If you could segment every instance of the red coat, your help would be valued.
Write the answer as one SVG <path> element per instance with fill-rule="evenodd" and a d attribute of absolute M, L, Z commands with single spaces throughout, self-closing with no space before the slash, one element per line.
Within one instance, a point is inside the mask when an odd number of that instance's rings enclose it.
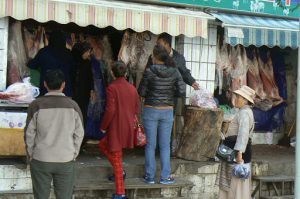
<path fill-rule="evenodd" d="M 134 148 L 134 139 L 133 132 L 134 120 L 135 114 L 138 114 L 140 105 L 139 96 L 135 87 L 131 84 L 127 82 L 125 78 L 122 77 L 117 79 L 111 83 L 108 87 L 106 92 L 107 96 L 106 101 L 106 108 L 102 124 L 99 129 L 106 130 L 108 140 L 108 144 L 111 151 L 119 151 L 125 148 Z"/>

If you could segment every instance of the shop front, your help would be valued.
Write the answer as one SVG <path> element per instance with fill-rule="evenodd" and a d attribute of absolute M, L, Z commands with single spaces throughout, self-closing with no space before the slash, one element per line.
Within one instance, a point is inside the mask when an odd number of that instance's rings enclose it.
<path fill-rule="evenodd" d="M 133 3 L 83 0 L 79 1 L 42 1 L 38 0 L 28 1 L 15 0 L 11 1 L 0 0 L 0 8 L 0 76 L 0 90 L 5 91 L 10 85 L 23 80 L 25 76 L 30 76 L 32 85 L 39 86 L 39 71 L 29 69 L 27 65 L 28 61 L 33 58 L 39 50 L 48 44 L 49 34 L 54 30 L 59 29 L 65 33 L 67 37 L 66 47 L 70 49 L 78 42 L 85 41 L 89 42 L 93 48 L 96 58 L 103 60 L 105 81 L 109 81 L 109 62 L 120 59 L 127 63 L 133 74 L 128 79 L 137 86 L 148 57 L 151 53 L 152 48 L 156 41 L 156 36 L 162 32 L 166 32 L 173 36 L 184 35 L 172 42 L 177 50 L 182 43 L 178 42 L 183 37 L 191 41 L 194 40 L 199 48 L 194 54 L 196 54 L 188 68 L 192 70 L 192 62 L 199 67 L 202 59 L 200 48 L 200 42 L 208 44 L 209 33 L 216 33 L 215 27 L 211 28 L 208 24 L 214 17 L 199 11 L 195 11 L 159 6 L 146 5 Z M 14 102 L 2 95 L 1 104 L 1 120 L 0 133 L 2 137 L 0 155 L 5 156 L 25 155 L 23 139 L 23 130 L 25 123 L 27 102 L 22 101 Z M 198 75 L 197 80 L 200 80 L 200 72 L 195 65 L 191 75 Z M 204 76 L 201 81 L 207 82 L 208 76 Z M 184 47 L 187 47 L 193 43 L 186 43 Z M 213 82 L 213 77 L 208 81 Z M 210 89 L 214 85 L 210 83 Z M 210 40 L 216 42 L 215 38 Z M 129 44 L 126 38 L 130 40 Z"/>

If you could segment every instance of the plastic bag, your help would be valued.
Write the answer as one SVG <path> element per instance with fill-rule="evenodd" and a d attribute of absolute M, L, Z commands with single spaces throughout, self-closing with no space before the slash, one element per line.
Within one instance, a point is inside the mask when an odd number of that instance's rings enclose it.
<path fill-rule="evenodd" d="M 235 164 L 232 170 L 232 175 L 238 178 L 244 179 L 248 179 L 251 175 L 251 170 L 250 172 L 249 166 L 248 166 L 245 164 Z"/>
<path fill-rule="evenodd" d="M 195 106 L 201 107 L 204 108 L 217 108 L 216 102 L 215 102 L 213 98 L 213 94 L 206 90 L 207 89 L 200 88 L 199 90 L 195 90 L 192 94 L 190 98 L 190 105 Z"/>
<path fill-rule="evenodd" d="M 3 93 L 7 94 L 9 96 L 7 100 L 14 103 L 30 103 L 40 94 L 39 90 L 40 89 L 36 87 L 31 85 L 29 77 L 23 79 L 23 82 L 17 82 L 13 84 L 10 85 Z"/>

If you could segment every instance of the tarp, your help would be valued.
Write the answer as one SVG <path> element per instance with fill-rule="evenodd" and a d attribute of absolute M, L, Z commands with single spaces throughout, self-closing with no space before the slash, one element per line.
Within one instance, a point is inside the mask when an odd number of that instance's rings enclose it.
<path fill-rule="evenodd" d="M 242 15 L 219 13 L 215 13 L 214 16 L 221 21 L 222 21 L 222 25 L 225 29 L 225 42 L 234 46 L 240 44 L 246 47 L 250 45 L 254 45 L 258 47 L 265 45 L 271 48 L 275 46 L 278 46 L 282 48 L 289 47 L 294 48 L 298 48 L 299 32 L 299 20 L 283 19 L 279 18 L 263 17 Z"/>

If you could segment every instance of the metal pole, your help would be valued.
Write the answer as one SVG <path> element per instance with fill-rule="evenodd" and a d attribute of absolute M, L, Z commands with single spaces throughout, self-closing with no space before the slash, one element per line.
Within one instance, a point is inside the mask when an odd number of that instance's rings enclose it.
<path fill-rule="evenodd" d="M 299 199 L 300 197 L 300 61 L 299 63 L 300 55 L 300 49 L 299 51 L 300 43 L 299 34 L 300 32 L 298 32 L 298 40 L 299 38 L 298 45 L 298 58 L 297 77 L 297 100 L 296 98 L 297 103 L 296 124 L 296 167 L 295 186 L 294 190 L 295 192 L 295 199 Z M 299 21 L 299 28 L 300 26 L 300 19 Z"/>

